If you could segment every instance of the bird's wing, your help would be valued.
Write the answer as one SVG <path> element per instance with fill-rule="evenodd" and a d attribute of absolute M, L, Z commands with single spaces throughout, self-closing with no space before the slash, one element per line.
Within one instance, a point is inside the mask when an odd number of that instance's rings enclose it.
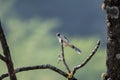
<path fill-rule="evenodd" d="M 62 35 L 60 35 L 60 38 L 65 42 L 69 42 L 69 40 L 67 39 L 68 38 Z"/>

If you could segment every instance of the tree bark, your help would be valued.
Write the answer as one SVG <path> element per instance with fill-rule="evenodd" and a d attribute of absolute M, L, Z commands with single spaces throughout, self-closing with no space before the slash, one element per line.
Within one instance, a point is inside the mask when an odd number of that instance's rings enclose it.
<path fill-rule="evenodd" d="M 106 23 L 107 21 L 107 57 L 106 62 L 107 70 L 106 74 L 107 73 L 105 80 L 120 80 L 120 0 L 105 0 L 104 3 L 104 8 L 106 12 L 107 19 Z"/>

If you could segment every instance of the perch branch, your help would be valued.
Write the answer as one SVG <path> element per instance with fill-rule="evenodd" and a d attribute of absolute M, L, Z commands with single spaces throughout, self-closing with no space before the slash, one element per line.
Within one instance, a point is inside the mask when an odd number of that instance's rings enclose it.
<path fill-rule="evenodd" d="M 62 45 L 61 43 L 62 54 L 63 62 L 68 72 L 70 73 L 71 71 L 68 66 L 65 59 L 64 52 L 63 40 L 61 40 Z"/>
<path fill-rule="evenodd" d="M 5 62 L 7 66 L 8 72 L 10 76 L 10 80 L 17 80 L 15 73 L 14 72 L 13 62 L 12 62 L 11 55 L 10 55 L 10 51 L 3 31 L 2 26 L 0 21 L 0 41 L 1 41 L 1 45 L 2 45 L 3 53 L 6 59 L 6 61 Z M 3 57 L 2 57 L 3 58 Z M 3 60 L 4 60 L 4 59 Z"/>
<path fill-rule="evenodd" d="M 68 74 L 61 70 L 49 64 L 45 64 L 45 65 L 31 66 L 18 68 L 14 70 L 16 71 L 13 72 L 17 73 L 20 72 L 33 70 L 42 69 L 49 69 L 54 71 L 58 73 L 67 78 Z M 0 79 L 2 79 L 9 76 L 8 73 L 4 73 L 6 74 L 2 74 L 0 77 Z"/>
<path fill-rule="evenodd" d="M 97 51 L 100 45 L 100 41 L 98 39 L 96 47 L 93 49 L 91 54 L 79 65 L 74 67 L 73 72 L 74 75 L 76 71 L 86 65 L 88 62 L 93 56 Z"/>

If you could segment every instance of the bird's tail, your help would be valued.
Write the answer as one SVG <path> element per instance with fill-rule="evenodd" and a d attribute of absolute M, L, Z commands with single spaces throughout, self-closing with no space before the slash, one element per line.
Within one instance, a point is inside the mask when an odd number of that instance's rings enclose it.
<path fill-rule="evenodd" d="M 75 50 L 78 54 L 81 54 L 81 50 L 73 45 L 71 45 L 71 48 Z"/>

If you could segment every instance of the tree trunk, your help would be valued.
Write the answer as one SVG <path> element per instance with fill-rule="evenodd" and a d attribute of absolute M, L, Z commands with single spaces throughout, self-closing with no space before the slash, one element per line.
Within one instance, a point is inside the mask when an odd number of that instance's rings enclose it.
<path fill-rule="evenodd" d="M 104 80 L 120 80 L 120 0 L 105 0 L 104 3 L 104 8 L 106 12 L 107 20 L 107 57 L 106 62 L 107 70 L 106 79 Z"/>

